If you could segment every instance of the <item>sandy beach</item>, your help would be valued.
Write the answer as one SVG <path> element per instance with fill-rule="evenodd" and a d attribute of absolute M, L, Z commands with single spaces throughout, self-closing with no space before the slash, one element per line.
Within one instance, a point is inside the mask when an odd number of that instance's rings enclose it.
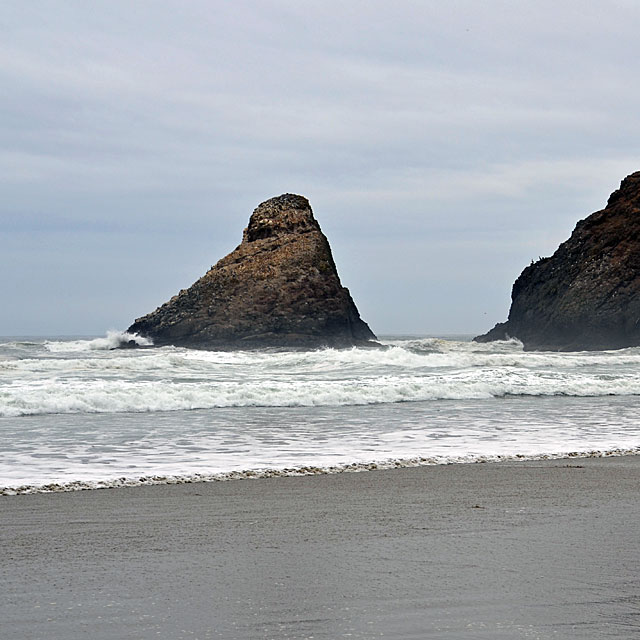
<path fill-rule="evenodd" d="M 440 466 L 321 476 L 266 479 L 0 497 L 2 598 L 0 605 L 0 637 L 36 640 L 184 638 L 276 639 L 393 638 L 631 638 L 640 632 L 640 457 Z"/>

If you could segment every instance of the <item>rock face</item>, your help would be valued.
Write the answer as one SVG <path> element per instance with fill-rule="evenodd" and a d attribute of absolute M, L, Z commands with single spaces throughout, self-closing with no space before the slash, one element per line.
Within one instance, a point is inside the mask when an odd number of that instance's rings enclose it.
<path fill-rule="evenodd" d="M 285 194 L 261 203 L 252 214 L 240 245 L 214 266 L 199 280 L 148 315 L 138 319 L 128 328 L 129 332 L 152 338 L 156 345 L 171 345 L 201 348 L 246 348 L 272 346 L 312 348 L 322 346 L 344 347 L 365 344 L 376 337 L 360 317 L 348 290 L 341 286 L 329 244 L 313 214 L 307 199 L 299 195 Z"/>
<path fill-rule="evenodd" d="M 539 260 L 525 269 L 513 285 L 511 307 L 507 322 L 498 324 L 486 334 L 475 338 L 479 343 L 513 337 L 520 339 L 527 350 L 588 350 L 615 349 L 640 345 L 640 171 L 624 178 L 619 189 L 611 195 L 605 208 L 578 222 L 570 238 L 559 246 L 553 256 Z"/>

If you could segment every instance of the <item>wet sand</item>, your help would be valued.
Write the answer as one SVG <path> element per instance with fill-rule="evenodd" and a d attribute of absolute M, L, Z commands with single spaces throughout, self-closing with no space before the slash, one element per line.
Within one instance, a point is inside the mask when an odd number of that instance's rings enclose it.
<path fill-rule="evenodd" d="M 0 638 L 63 640 L 222 638 L 230 639 L 443 638 L 632 638 L 640 634 L 640 456 L 614 458 L 442 466 L 309 477 L 268 479 L 0 497 Z"/>

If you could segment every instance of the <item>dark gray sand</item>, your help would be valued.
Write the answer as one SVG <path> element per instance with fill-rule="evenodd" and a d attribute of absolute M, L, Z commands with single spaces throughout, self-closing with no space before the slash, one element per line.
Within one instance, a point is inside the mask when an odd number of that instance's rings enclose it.
<path fill-rule="evenodd" d="M 458 465 L 299 478 L 283 478 L 77 492 L 64 494 L 0 497 L 1 589 L 0 638 L 24 640 L 225 638 L 230 639 L 335 638 L 640 638 L 640 457 Z"/>

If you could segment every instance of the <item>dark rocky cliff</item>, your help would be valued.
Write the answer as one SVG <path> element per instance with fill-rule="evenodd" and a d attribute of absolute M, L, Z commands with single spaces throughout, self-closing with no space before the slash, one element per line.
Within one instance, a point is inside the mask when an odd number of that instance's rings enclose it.
<path fill-rule="evenodd" d="M 136 320 L 129 328 L 129 332 L 152 338 L 156 345 L 171 345 L 204 348 L 240 348 L 270 346 L 301 347 L 334 346 L 342 347 L 364 344 L 376 337 L 361 318 L 348 290 L 341 285 L 328 242 L 313 214 L 307 199 L 299 195 L 285 194 L 261 203 L 251 215 L 248 227 L 244 230 L 242 243 L 189 288 L 182 291 L 153 312 Z"/>
<path fill-rule="evenodd" d="M 615 349 L 640 345 L 640 171 L 625 177 L 619 189 L 611 195 L 605 208 L 578 222 L 570 238 L 559 246 L 553 256 L 539 260 L 525 269 L 513 285 L 511 307 L 507 322 L 498 324 L 486 334 L 476 337 L 476 341 L 484 342 L 514 337 L 520 339 L 527 350 L 588 350 Z"/>

